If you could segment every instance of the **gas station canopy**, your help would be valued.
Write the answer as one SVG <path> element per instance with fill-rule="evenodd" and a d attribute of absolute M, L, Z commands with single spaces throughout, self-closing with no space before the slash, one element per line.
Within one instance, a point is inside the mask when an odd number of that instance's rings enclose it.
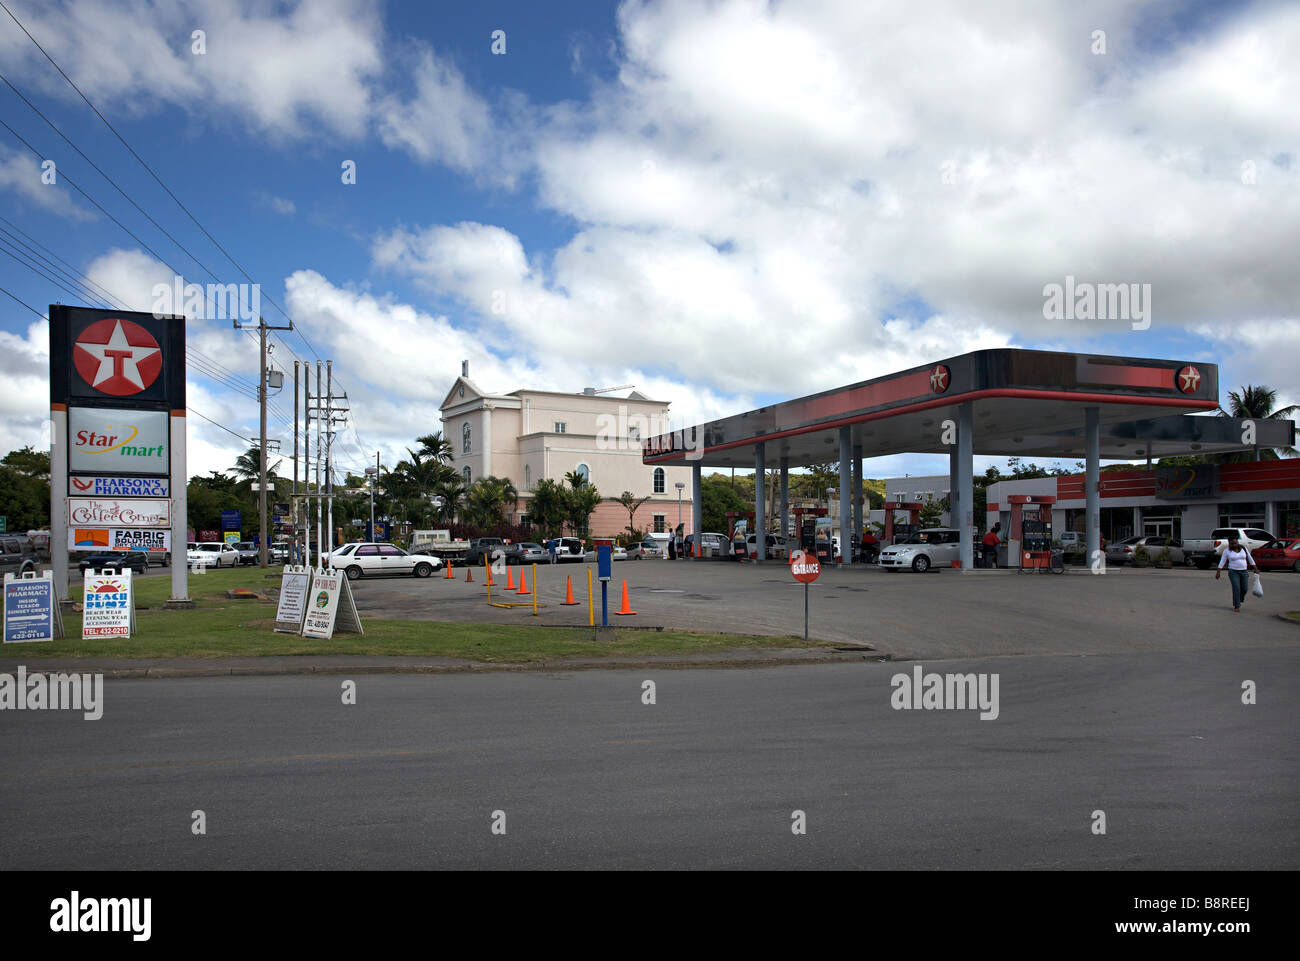
<path fill-rule="evenodd" d="M 961 406 L 971 404 L 971 449 L 973 454 L 1036 457 L 1083 457 L 1085 453 L 1085 407 L 1097 410 L 1101 459 L 1127 460 L 1244 449 L 1242 421 L 1230 417 L 1190 415 L 1219 410 L 1217 365 L 1181 361 L 999 348 L 972 352 L 932 364 L 788 401 L 648 439 L 643 444 L 643 463 L 650 465 L 686 461 L 708 467 L 754 469 L 756 447 L 794 467 L 840 460 L 841 428 L 848 427 L 855 459 L 903 453 L 950 453 Z M 1259 420 L 1254 427 L 1260 448 L 1293 446 L 1295 427 L 1290 421 Z"/>

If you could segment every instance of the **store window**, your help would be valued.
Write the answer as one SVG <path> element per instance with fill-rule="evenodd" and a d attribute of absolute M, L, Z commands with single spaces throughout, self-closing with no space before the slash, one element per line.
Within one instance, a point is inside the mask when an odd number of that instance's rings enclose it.
<path fill-rule="evenodd" d="M 469 466 L 465 466 L 462 472 L 465 486 L 468 487 L 471 483 L 471 470 Z"/>
<path fill-rule="evenodd" d="M 574 471 L 582 480 L 584 485 L 591 483 L 590 476 L 590 470 L 588 465 L 584 463 L 579 463 Z"/>

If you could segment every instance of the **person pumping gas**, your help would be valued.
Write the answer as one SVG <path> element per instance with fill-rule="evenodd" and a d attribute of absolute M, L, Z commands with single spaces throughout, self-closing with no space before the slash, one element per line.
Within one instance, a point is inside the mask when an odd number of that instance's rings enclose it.
<path fill-rule="evenodd" d="M 982 540 L 982 551 L 985 568 L 996 568 L 997 551 L 1002 542 L 1000 538 L 1000 522 L 996 522 L 984 536 Z"/>

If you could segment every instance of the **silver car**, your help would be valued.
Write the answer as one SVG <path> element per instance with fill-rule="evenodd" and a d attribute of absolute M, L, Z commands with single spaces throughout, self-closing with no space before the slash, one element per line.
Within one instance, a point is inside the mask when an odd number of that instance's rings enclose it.
<path fill-rule="evenodd" d="M 908 569 L 922 573 L 935 566 L 950 567 L 951 562 L 960 558 L 960 530 L 948 528 L 931 528 L 914 533 L 901 542 L 884 548 L 880 553 L 878 563 L 883 569 L 893 571 Z"/>
<path fill-rule="evenodd" d="M 1120 566 L 1133 560 L 1138 546 L 1145 547 L 1150 563 L 1154 563 L 1167 545 L 1172 563 L 1176 565 L 1186 565 L 1188 562 L 1180 540 L 1162 536 L 1148 535 L 1131 537 L 1117 543 L 1107 545 L 1105 552 L 1106 564 Z"/>

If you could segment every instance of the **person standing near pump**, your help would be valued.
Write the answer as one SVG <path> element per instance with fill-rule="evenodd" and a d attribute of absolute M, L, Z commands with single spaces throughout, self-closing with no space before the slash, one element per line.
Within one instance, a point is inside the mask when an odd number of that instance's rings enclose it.
<path fill-rule="evenodd" d="M 997 568 L 997 550 L 1001 543 L 1000 534 L 1000 522 L 996 522 L 986 534 L 982 540 L 982 551 L 985 568 Z"/>
<path fill-rule="evenodd" d="M 670 529 L 669 532 L 667 544 L 667 559 L 672 560 L 676 560 L 676 541 L 675 532 Z"/>
<path fill-rule="evenodd" d="M 866 528 L 863 533 L 861 544 L 861 559 L 863 563 L 874 563 L 879 552 L 879 543 L 872 529 Z"/>
<path fill-rule="evenodd" d="M 1238 613 L 1248 593 L 1249 575 L 1258 571 L 1252 556 L 1247 548 L 1239 542 L 1238 536 L 1230 535 L 1227 547 L 1222 551 L 1219 568 L 1215 573 L 1215 579 L 1219 580 L 1223 567 L 1227 566 L 1232 591 L 1233 611 Z"/>

